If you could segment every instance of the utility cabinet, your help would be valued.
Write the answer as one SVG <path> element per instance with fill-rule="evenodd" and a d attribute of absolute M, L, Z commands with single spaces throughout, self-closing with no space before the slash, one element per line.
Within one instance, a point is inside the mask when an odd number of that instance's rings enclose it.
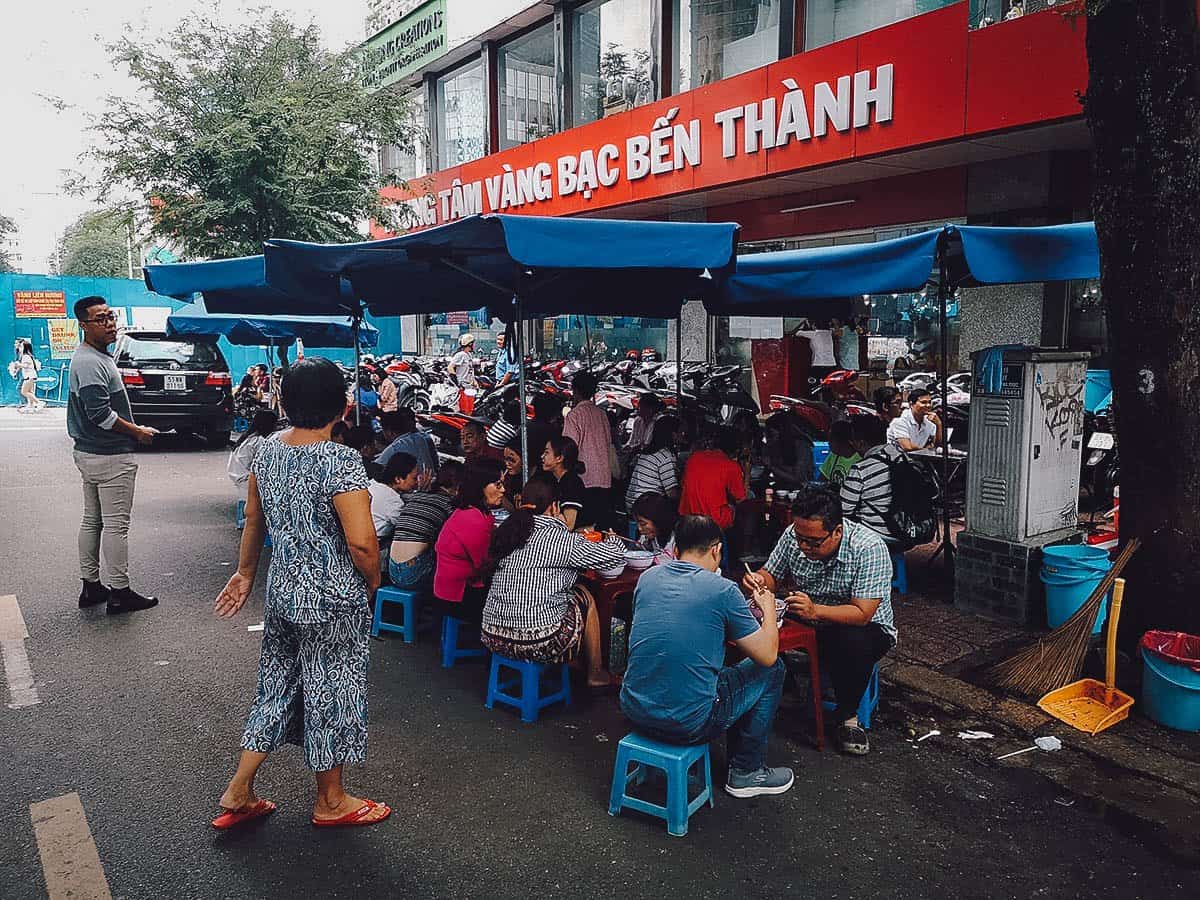
<path fill-rule="evenodd" d="M 1005 347 L 985 349 L 972 354 L 973 371 L 970 420 L 966 521 L 970 533 L 1017 543 L 1045 543 L 1048 536 L 1073 532 L 1077 529 L 1086 369 L 1090 353 Z"/>

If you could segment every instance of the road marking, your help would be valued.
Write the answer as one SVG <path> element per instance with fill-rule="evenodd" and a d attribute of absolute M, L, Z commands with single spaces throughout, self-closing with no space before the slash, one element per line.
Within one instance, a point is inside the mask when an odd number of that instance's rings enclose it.
<path fill-rule="evenodd" d="M 24 642 L 28 637 L 28 632 L 15 595 L 0 596 L 0 656 L 2 656 L 5 679 L 12 699 L 7 705 L 9 709 L 19 709 L 37 705 L 40 701 L 36 689 Z"/>
<path fill-rule="evenodd" d="M 50 900 L 113 900 L 78 793 L 71 793 L 66 795 L 30 804 L 30 812 Z"/>

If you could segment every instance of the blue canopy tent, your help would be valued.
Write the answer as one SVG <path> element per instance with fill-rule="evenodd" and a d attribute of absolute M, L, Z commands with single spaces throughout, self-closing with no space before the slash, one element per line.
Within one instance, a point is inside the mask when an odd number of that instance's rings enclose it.
<path fill-rule="evenodd" d="M 512 328 L 525 318 L 562 314 L 631 314 L 663 318 L 678 317 L 684 300 L 702 298 L 733 269 L 738 227 L 731 223 L 680 223 L 482 214 L 413 234 L 377 241 L 340 245 L 324 245 L 273 239 L 265 245 L 267 285 L 286 293 L 335 303 L 348 292 L 361 300 L 374 315 L 391 315 L 451 311 L 485 305 Z M 512 346 L 516 359 L 524 359 L 524 335 L 518 326 Z M 527 437 L 522 426 L 522 457 L 528 467 Z M 525 396 L 524 365 L 519 373 L 520 395 Z"/>
<path fill-rule="evenodd" d="M 376 346 L 378 331 L 361 323 L 361 308 L 347 295 L 315 301 L 301 295 L 290 295 L 267 284 L 264 257 L 259 255 L 232 259 L 144 266 L 144 278 L 150 290 L 191 303 L 203 298 L 204 313 L 191 314 L 181 313 L 172 316 L 178 328 L 191 330 L 176 333 L 225 335 L 234 343 L 270 346 L 287 346 L 297 337 L 316 346 L 353 347 L 355 351 L 355 379 L 357 383 L 361 345 Z"/>
<path fill-rule="evenodd" d="M 733 273 L 716 286 L 716 290 L 704 303 L 712 315 L 843 316 L 848 308 L 848 298 L 861 294 L 911 292 L 930 284 L 938 291 L 940 332 L 940 381 L 943 396 L 947 396 L 947 303 L 958 288 L 978 285 L 1073 280 L 1099 277 L 1099 251 L 1093 222 L 1035 227 L 1001 227 L 950 225 L 890 241 L 739 256 Z M 951 560 L 949 506 L 943 505 L 943 545 Z M 943 479 L 948 469 L 947 439 L 943 433 Z"/>
<path fill-rule="evenodd" d="M 286 346 L 298 339 L 312 347 L 340 347 L 349 348 L 355 346 L 355 329 L 353 320 L 348 317 L 336 317 L 260 316 L 208 313 L 202 310 L 178 311 L 167 318 L 167 332 L 172 335 L 213 337 L 224 336 L 233 344 L 248 346 Z M 358 331 L 358 342 L 362 347 L 371 348 L 378 344 L 378 330 L 363 322 Z"/>

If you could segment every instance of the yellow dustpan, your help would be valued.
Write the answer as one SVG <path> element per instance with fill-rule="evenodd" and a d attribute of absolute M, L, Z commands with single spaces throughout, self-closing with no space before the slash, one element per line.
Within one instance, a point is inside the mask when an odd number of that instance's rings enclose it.
<path fill-rule="evenodd" d="M 1119 577 L 1115 582 L 1106 638 L 1106 664 L 1105 683 L 1094 679 L 1082 679 L 1050 692 L 1040 699 L 1038 706 L 1052 716 L 1086 733 L 1095 734 L 1125 719 L 1134 703 L 1133 697 L 1115 688 L 1115 665 L 1117 629 L 1125 582 Z"/>

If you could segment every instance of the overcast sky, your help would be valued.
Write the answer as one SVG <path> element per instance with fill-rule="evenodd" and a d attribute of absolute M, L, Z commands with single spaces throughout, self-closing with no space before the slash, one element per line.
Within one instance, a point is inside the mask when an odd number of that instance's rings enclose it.
<path fill-rule="evenodd" d="M 75 168 L 78 155 L 89 145 L 86 114 L 97 109 L 103 96 L 128 90 L 128 79 L 110 66 L 104 46 L 128 31 L 162 35 L 188 14 L 199 9 L 230 23 L 246 20 L 248 10 L 264 6 L 280 9 L 302 24 L 317 23 L 330 46 L 338 48 L 361 39 L 366 7 L 364 0 L 173 0 L 169 3 L 129 0 L 4 0 L 3 23 L 0 27 L 0 108 L 5 136 L 0 141 L 0 212 L 14 219 L 19 227 L 18 244 L 22 272 L 46 272 L 48 257 L 61 230 L 90 205 L 83 199 L 63 194 L 64 173 Z M 61 112 L 38 95 L 59 97 L 69 106 Z"/>

